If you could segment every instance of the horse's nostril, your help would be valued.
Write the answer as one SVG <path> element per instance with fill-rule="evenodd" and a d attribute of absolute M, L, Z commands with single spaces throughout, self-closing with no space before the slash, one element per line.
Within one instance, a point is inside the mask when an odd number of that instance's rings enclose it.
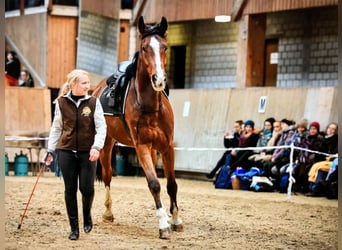
<path fill-rule="evenodd" d="M 155 82 L 156 83 L 158 78 L 156 74 L 155 73 L 152 77 L 153 82 Z"/>

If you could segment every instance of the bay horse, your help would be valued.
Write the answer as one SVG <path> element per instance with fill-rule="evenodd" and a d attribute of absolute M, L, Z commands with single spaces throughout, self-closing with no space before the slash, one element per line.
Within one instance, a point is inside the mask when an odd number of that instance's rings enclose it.
<path fill-rule="evenodd" d="M 113 221 L 114 219 L 111 209 L 112 204 L 110 192 L 110 185 L 112 176 L 111 157 L 112 148 L 116 142 L 135 148 L 138 158 L 140 164 L 143 169 L 149 188 L 155 202 L 156 210 L 156 214 L 159 221 L 159 238 L 164 239 L 169 238 L 171 231 L 183 231 L 183 224 L 179 214 L 177 202 L 177 184 L 175 179 L 174 160 L 174 119 L 172 107 L 167 97 L 162 92 L 166 86 L 166 75 L 165 71 L 167 54 L 166 53 L 167 48 L 166 33 L 168 24 L 166 18 L 162 17 L 160 24 L 145 24 L 143 17 L 141 16 L 138 22 L 138 29 L 140 34 L 141 42 L 136 58 L 132 63 L 134 69 L 132 78 L 131 78 L 124 109 L 124 121 L 115 116 L 105 116 L 107 127 L 107 134 L 104 147 L 100 153 L 100 162 L 102 166 L 102 179 L 104 183 L 106 191 L 105 205 L 106 209 L 102 217 L 104 221 Z M 171 219 L 167 214 L 160 197 L 161 186 L 156 173 L 156 155 L 157 151 L 161 154 L 162 158 L 164 173 L 167 180 L 167 192 L 170 198 L 170 207 Z M 106 86 L 106 82 L 104 78 L 98 85 L 93 92 L 94 96 L 99 97 Z"/>

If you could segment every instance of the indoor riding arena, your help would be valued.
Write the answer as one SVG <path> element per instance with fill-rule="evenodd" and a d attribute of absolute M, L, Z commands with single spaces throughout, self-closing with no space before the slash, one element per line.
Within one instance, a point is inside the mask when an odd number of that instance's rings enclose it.
<path fill-rule="evenodd" d="M 5 2 L 5 143 L 3 152 L 5 193 L 4 197 L 5 249 L 59 249 L 162 249 L 339 250 L 342 237 L 339 219 L 338 164 L 338 17 L 342 15 L 337 0 L 290 1 L 286 0 L 137 0 L 41 0 L 35 1 L 13 0 Z M 65 201 L 65 186 L 62 173 L 56 161 L 50 167 L 44 164 L 52 122 L 55 117 L 55 101 L 68 73 L 75 69 L 89 71 L 91 86 L 88 94 L 99 97 L 107 124 L 107 139 L 97 162 L 99 179 L 94 182 L 95 192 L 91 213 L 93 226 L 89 234 L 83 231 L 82 194 L 77 192 L 80 231 L 78 240 L 68 240 L 70 227 Z M 29 74 L 32 86 L 27 86 L 21 73 Z M 10 65 L 15 59 L 18 76 L 14 76 Z M 240 119 L 243 128 L 236 133 L 236 124 Z M 257 157 L 242 159 L 244 152 Z M 330 147 L 331 137 L 336 138 L 335 147 Z M 267 121 L 272 121 L 271 129 L 265 129 Z M 107 212 L 112 212 L 114 220 L 108 219 Z M 247 143 L 254 135 L 254 146 Z M 278 162 L 276 156 L 280 151 L 282 159 Z M 99 86 L 109 92 L 98 92 Z M 219 180 L 225 183 L 224 187 L 218 185 Z M 252 160 L 267 155 L 259 161 Z"/>

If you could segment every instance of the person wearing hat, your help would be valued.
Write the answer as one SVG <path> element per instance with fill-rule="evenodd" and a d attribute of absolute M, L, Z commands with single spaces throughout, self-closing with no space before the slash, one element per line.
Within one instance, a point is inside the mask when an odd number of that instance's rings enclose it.
<path fill-rule="evenodd" d="M 256 147 L 259 137 L 259 136 L 256 132 L 254 126 L 254 121 L 250 120 L 247 120 L 244 124 L 244 129 L 240 136 L 239 144 L 238 146 L 239 148 L 252 147 Z M 237 168 L 236 167 L 240 166 L 244 168 L 248 171 L 248 170 L 251 166 L 250 165 L 250 161 L 248 161 L 248 157 L 252 155 L 253 154 L 253 150 L 242 150 L 234 151 L 233 149 L 232 154 L 234 157 L 231 163 L 231 168 L 233 171 Z"/>
<path fill-rule="evenodd" d="M 257 144 L 257 147 L 270 147 L 274 146 L 281 132 L 280 127 L 280 122 L 275 120 L 272 116 L 271 118 L 266 119 L 264 122 L 264 127 L 262 131 L 260 132 L 259 137 Z M 262 150 L 255 150 L 253 155 L 251 155 L 248 159 L 253 162 L 251 163 L 254 165 L 262 167 L 261 161 L 266 159 L 270 159 L 273 149 L 264 149 Z"/>
<path fill-rule="evenodd" d="M 299 150 L 298 155 L 296 161 L 297 165 L 294 169 L 294 177 L 296 180 L 294 187 L 294 189 L 299 192 L 306 193 L 310 190 L 309 189 L 308 174 L 310 169 L 313 164 L 319 161 L 323 161 L 326 157 L 324 155 L 311 152 L 303 150 Z M 318 121 L 314 121 L 310 123 L 309 130 L 305 135 L 299 144 L 295 146 L 305 149 L 308 149 L 312 151 L 322 152 L 325 153 L 326 149 L 324 142 L 324 137 L 320 133 L 320 125 Z"/>

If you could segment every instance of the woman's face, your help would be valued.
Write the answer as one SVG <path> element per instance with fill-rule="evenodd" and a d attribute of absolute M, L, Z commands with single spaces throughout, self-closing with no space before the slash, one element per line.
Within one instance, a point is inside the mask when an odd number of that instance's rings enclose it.
<path fill-rule="evenodd" d="M 329 124 L 327 128 L 326 134 L 329 135 L 333 135 L 337 133 L 337 128 L 336 124 Z"/>
<path fill-rule="evenodd" d="M 77 82 L 73 85 L 72 90 L 73 95 L 78 96 L 83 96 L 87 94 L 90 88 L 90 81 L 88 76 L 84 74 L 79 77 L 78 82 Z"/>
<path fill-rule="evenodd" d="M 12 61 L 13 60 L 13 56 L 12 53 L 8 52 L 10 53 L 7 53 L 7 59 L 8 61 Z"/>
<path fill-rule="evenodd" d="M 241 129 L 241 125 L 238 123 L 234 123 L 233 128 L 233 132 L 235 133 L 239 133 Z"/>
<path fill-rule="evenodd" d="M 252 133 L 253 131 L 253 130 L 252 126 L 248 125 L 246 125 L 245 128 L 245 132 L 248 133 Z"/>
<path fill-rule="evenodd" d="M 318 134 L 319 133 L 318 129 L 314 126 L 311 126 L 309 130 L 309 134 L 310 136 L 314 136 Z"/>
<path fill-rule="evenodd" d="M 303 133 L 305 130 L 305 128 L 301 126 L 300 125 L 297 129 L 298 134 L 299 133 Z"/>
<path fill-rule="evenodd" d="M 281 130 L 281 126 L 280 122 L 276 121 L 278 122 L 274 122 L 273 125 L 275 133 L 276 132 L 280 132 Z"/>
<path fill-rule="evenodd" d="M 264 129 L 267 130 L 272 130 L 272 126 L 270 122 L 269 121 L 265 121 L 264 124 Z"/>

